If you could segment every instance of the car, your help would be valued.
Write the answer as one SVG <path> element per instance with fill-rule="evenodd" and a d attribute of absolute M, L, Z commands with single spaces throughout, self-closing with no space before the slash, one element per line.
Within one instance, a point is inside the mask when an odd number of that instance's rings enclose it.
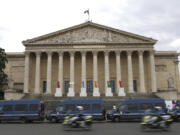
<path fill-rule="evenodd" d="M 92 115 L 92 118 L 95 120 L 105 120 L 105 114 L 104 110 L 103 101 L 100 99 L 68 99 L 63 101 L 57 106 L 55 110 L 47 114 L 46 119 L 50 121 L 51 122 L 61 122 L 63 121 L 65 116 L 70 115 L 75 115 L 79 113 L 80 113 L 78 109 L 77 110 L 77 106 L 81 106 L 83 107 L 83 111 L 80 112 L 84 115 Z"/>
<path fill-rule="evenodd" d="M 5 100 L 7 101 L 0 102 L 0 122 L 5 121 L 21 121 L 25 123 L 28 122 L 39 121 L 43 121 L 44 119 L 44 103 L 42 101 L 38 100 Z"/>
<path fill-rule="evenodd" d="M 107 119 L 113 121 L 130 120 L 140 120 L 144 114 L 145 114 L 147 110 L 151 110 L 152 114 L 153 113 L 165 114 L 166 112 L 166 107 L 164 99 L 158 98 L 148 98 L 144 99 L 140 98 L 137 98 L 133 99 L 126 99 L 119 104 L 118 108 L 113 110 L 107 114 Z M 161 109 L 159 110 L 156 109 L 156 107 L 161 107 Z"/>

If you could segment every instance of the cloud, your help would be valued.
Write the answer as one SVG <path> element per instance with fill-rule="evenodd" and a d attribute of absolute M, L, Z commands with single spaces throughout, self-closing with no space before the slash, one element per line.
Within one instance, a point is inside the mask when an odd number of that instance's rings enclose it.
<path fill-rule="evenodd" d="M 180 49 L 180 38 L 175 40 L 170 44 L 173 48 L 174 47 Z"/>
<path fill-rule="evenodd" d="M 8 51 L 16 51 L 25 50 L 21 42 L 21 41 L 52 32 L 72 26 L 78 24 L 83 23 L 87 19 L 87 15 L 82 12 L 87 9 L 91 10 L 90 11 L 90 16 L 93 22 L 130 32 L 144 36 L 151 37 L 158 40 L 157 44 L 155 45 L 155 49 L 162 50 L 171 50 L 175 49 L 180 51 L 180 48 L 174 42 L 179 39 L 180 35 L 180 31 L 178 27 L 180 23 L 180 0 L 159 0 L 155 1 L 145 0 L 97 0 L 93 0 L 89 1 L 79 0 L 74 1 L 72 0 L 45 0 L 30 0 L 32 1 L 19 0 L 13 1 L 11 0 L 1 1 L 0 10 L 0 14 L 1 18 L 0 25 L 0 44 L 4 44 L 4 48 Z M 1 29 L 3 28 L 8 28 L 8 32 Z"/>

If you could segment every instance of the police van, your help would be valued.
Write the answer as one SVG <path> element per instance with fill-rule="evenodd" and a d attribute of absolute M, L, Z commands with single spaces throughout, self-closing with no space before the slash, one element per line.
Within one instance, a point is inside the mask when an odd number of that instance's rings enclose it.
<path fill-rule="evenodd" d="M 17 121 L 28 122 L 39 121 L 43 121 L 44 119 L 44 103 L 42 101 L 38 100 L 9 100 L 1 102 L 0 103 L 0 122 L 3 121 Z"/>
<path fill-rule="evenodd" d="M 147 110 L 151 110 L 151 113 L 165 114 L 166 112 L 166 107 L 164 99 L 158 98 L 150 98 L 144 99 L 140 98 L 142 99 L 127 99 L 121 102 L 118 107 L 107 114 L 107 119 L 113 121 L 130 120 L 138 120 L 142 118 L 142 116 L 144 116 Z M 161 107 L 161 110 L 157 110 L 156 107 Z"/>
<path fill-rule="evenodd" d="M 172 116 L 175 121 L 179 121 L 180 119 L 180 100 L 177 100 L 175 105 L 174 106 L 168 113 L 172 115 Z"/>
<path fill-rule="evenodd" d="M 100 99 L 67 99 L 69 100 L 65 100 L 60 103 L 55 110 L 47 114 L 46 119 L 50 121 L 51 122 L 61 122 L 63 121 L 65 116 L 68 115 L 75 115 L 79 113 L 82 113 L 84 115 L 92 115 L 93 119 L 96 120 L 104 120 L 105 118 L 105 114 L 103 105 L 103 101 Z M 77 106 L 81 106 L 83 107 L 83 111 L 79 112 L 79 109 L 78 111 Z"/>

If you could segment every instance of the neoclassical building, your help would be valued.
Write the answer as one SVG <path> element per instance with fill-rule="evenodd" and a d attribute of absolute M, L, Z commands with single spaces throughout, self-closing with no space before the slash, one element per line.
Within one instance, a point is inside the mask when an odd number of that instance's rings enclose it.
<path fill-rule="evenodd" d="M 60 96 L 65 96 L 69 97 L 80 96 L 125 96 L 128 94 L 149 94 L 154 93 L 162 97 L 169 99 L 175 99 L 179 98 L 180 86 L 179 78 L 178 59 L 179 53 L 172 51 L 154 51 L 154 45 L 156 44 L 157 40 L 105 26 L 88 21 L 84 23 L 48 34 L 31 39 L 22 42 L 25 47 L 25 52 L 21 53 L 7 53 L 9 62 L 7 65 L 6 72 L 14 82 L 14 89 L 22 89 L 24 94 L 29 93 L 27 94 L 55 95 L 55 93 L 59 92 Z M 120 92 L 124 91 L 124 95 Z"/>

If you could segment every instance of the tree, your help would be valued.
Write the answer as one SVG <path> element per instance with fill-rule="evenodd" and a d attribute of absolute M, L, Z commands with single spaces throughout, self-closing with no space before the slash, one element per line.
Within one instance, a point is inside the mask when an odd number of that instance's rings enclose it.
<path fill-rule="evenodd" d="M 5 74 L 4 70 L 6 67 L 6 63 L 8 62 L 5 51 L 4 49 L 0 48 L 0 92 L 2 93 L 4 83 L 8 82 L 7 81 L 7 74 Z"/>

